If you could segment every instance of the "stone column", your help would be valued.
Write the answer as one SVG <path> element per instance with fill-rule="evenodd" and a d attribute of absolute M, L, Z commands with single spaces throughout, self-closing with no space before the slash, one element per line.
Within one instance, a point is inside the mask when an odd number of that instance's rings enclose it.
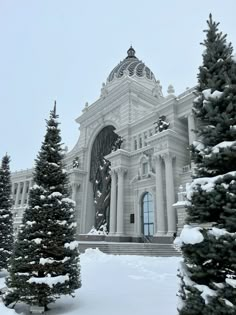
<path fill-rule="evenodd" d="M 27 200 L 27 205 L 29 202 L 30 188 L 31 188 L 33 184 L 33 180 L 30 180 L 29 182 L 29 186 Z"/>
<path fill-rule="evenodd" d="M 25 202 L 26 189 L 27 185 L 25 184 L 27 183 L 26 180 L 23 184 L 23 188 L 21 200 L 21 207 L 24 207 L 25 203 L 24 200 Z"/>
<path fill-rule="evenodd" d="M 15 183 L 12 183 L 11 190 L 11 194 L 13 198 L 14 195 Z"/>
<path fill-rule="evenodd" d="M 115 234 L 116 230 L 116 226 L 117 210 L 116 190 L 117 182 L 117 176 L 115 170 L 111 170 L 111 190 L 110 207 L 110 220 L 109 225 L 110 223 L 109 230 L 109 234 Z"/>
<path fill-rule="evenodd" d="M 117 233 L 118 235 L 122 235 L 124 231 L 123 232 L 124 224 L 124 184 L 124 177 L 125 169 L 120 167 L 117 171 L 118 173 L 118 191 L 117 210 Z"/>
<path fill-rule="evenodd" d="M 140 236 L 142 234 L 141 227 L 141 212 L 139 198 L 139 190 L 137 189 L 135 190 L 134 191 L 134 206 L 135 222 L 135 232 L 137 236 Z"/>
<path fill-rule="evenodd" d="M 189 143 L 190 145 L 194 143 L 192 142 L 196 140 L 196 135 L 193 130 L 195 130 L 195 123 L 193 114 L 192 113 L 188 115 L 188 127 Z"/>
<path fill-rule="evenodd" d="M 176 216 L 175 209 L 172 207 L 175 202 L 174 184 L 173 167 L 172 163 L 173 161 L 173 155 L 169 153 L 164 155 L 165 166 L 166 180 L 166 189 L 167 209 L 167 217 L 168 231 L 168 235 L 173 236 L 173 233 L 176 232 Z"/>
<path fill-rule="evenodd" d="M 76 229 L 76 233 L 79 234 L 79 226 L 78 222 L 80 222 L 79 217 L 79 212 L 77 204 L 78 196 L 77 194 L 80 186 L 80 184 L 78 183 L 73 182 L 71 185 L 72 192 L 71 197 L 71 198 L 75 203 L 74 212 L 75 210 L 74 215 L 74 219 L 77 225 Z"/>
<path fill-rule="evenodd" d="M 20 189 L 20 182 L 18 182 L 17 185 L 17 191 L 16 195 L 15 206 L 18 207 L 19 206 L 18 202 L 19 203 Z"/>
<path fill-rule="evenodd" d="M 17 193 L 17 185 L 18 184 L 14 183 L 12 185 L 12 196 L 14 199 L 14 207 L 16 204 L 15 205 L 16 198 L 15 189 Z"/>
<path fill-rule="evenodd" d="M 162 172 L 161 165 L 162 159 L 161 161 L 161 156 L 157 155 L 156 157 L 155 155 L 155 159 L 156 179 L 156 218 L 155 231 L 155 235 L 164 235 L 166 230 L 165 225 L 165 215 L 164 206 L 163 187 Z"/>

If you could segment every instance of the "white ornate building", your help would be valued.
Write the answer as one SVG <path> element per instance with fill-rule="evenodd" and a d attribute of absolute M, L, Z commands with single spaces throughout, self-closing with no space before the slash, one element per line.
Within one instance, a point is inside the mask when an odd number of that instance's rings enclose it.
<path fill-rule="evenodd" d="M 139 240 L 146 236 L 152 236 L 155 241 L 171 238 L 182 223 L 184 208 L 184 188 L 187 182 L 191 181 L 189 146 L 194 140 L 194 122 L 192 114 L 192 102 L 194 98 L 194 87 L 175 97 L 173 87 L 169 86 L 167 95 L 163 95 L 160 83 L 149 68 L 135 56 L 135 50 L 131 47 L 128 51 L 128 56 L 111 71 L 105 84 L 102 85 L 101 94 L 97 101 L 90 105 L 86 104 L 82 115 L 75 120 L 81 126 L 78 141 L 72 150 L 65 155 L 65 166 L 69 174 L 72 197 L 76 202 L 76 210 L 78 221 L 78 234 L 83 235 L 88 233 L 95 224 L 94 181 L 92 174 L 92 169 L 96 163 L 96 154 L 106 141 L 105 158 L 110 161 L 111 177 L 109 206 L 106 215 L 109 233 L 106 240 Z M 31 169 L 12 173 L 12 192 L 14 200 L 14 208 L 15 228 L 17 229 L 28 201 L 28 192 L 33 182 Z M 113 150 L 107 139 L 110 130 L 123 139 L 120 149 Z M 165 121 L 163 130 L 158 127 L 158 121 Z M 94 146 L 99 137 L 99 146 Z"/>

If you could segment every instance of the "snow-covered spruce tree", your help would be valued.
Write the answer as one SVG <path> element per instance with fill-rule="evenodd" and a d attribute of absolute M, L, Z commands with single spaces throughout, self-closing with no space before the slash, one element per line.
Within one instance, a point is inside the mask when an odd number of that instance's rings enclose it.
<path fill-rule="evenodd" d="M 0 270 L 7 269 L 9 259 L 11 255 L 13 244 L 13 223 L 11 207 L 12 207 L 11 192 L 10 168 L 9 164 L 10 162 L 10 157 L 6 154 L 2 159 L 0 170 Z"/>
<path fill-rule="evenodd" d="M 225 315 L 236 314 L 236 65 L 232 56 L 233 50 L 231 44 L 227 44 L 225 35 L 218 31 L 219 23 L 215 23 L 210 15 L 204 43 L 203 64 L 199 69 L 197 93 L 198 95 L 194 102 L 193 110 L 198 126 L 197 130 L 198 140 L 192 147 L 192 155 L 195 166 L 195 177 L 187 192 L 189 203 L 187 210 L 187 224 L 179 236 L 184 258 L 180 271 L 181 284 L 179 294 L 181 303 L 178 308 L 180 315 Z"/>
<path fill-rule="evenodd" d="M 68 294 L 72 295 L 76 289 L 81 286 L 78 247 L 75 237 L 76 225 L 74 221 L 74 203 L 69 197 L 67 176 L 66 172 L 63 168 L 63 151 L 61 145 L 60 128 L 59 130 L 57 116 L 55 106 L 47 123 L 47 131 L 36 161 L 34 176 L 35 185 L 30 189 L 29 204 L 25 211 L 21 228 L 19 232 L 11 262 L 10 272 L 7 283 L 9 290 L 5 297 L 5 303 L 8 304 L 16 300 L 23 301 L 30 305 L 34 305 L 41 306 L 46 308 L 49 303 L 54 301 L 62 295 Z"/>

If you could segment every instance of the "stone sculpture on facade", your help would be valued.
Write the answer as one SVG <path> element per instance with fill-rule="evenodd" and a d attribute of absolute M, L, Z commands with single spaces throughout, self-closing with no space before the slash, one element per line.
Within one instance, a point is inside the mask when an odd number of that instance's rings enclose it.
<path fill-rule="evenodd" d="M 109 225 L 110 196 L 111 185 L 110 166 L 110 162 L 104 158 L 105 156 L 120 147 L 123 140 L 114 131 L 114 127 L 108 126 L 103 128 L 96 138 L 93 145 L 91 162 L 90 179 L 93 185 L 94 200 L 95 208 L 95 229 L 100 230 L 100 228 L 106 224 Z"/>
<path fill-rule="evenodd" d="M 156 123 L 155 121 L 156 127 L 156 132 L 161 132 L 168 129 L 170 124 L 171 123 L 166 122 L 165 119 L 166 121 L 166 116 L 162 115 L 162 117 L 161 115 Z"/>
<path fill-rule="evenodd" d="M 73 161 L 72 166 L 74 168 L 79 168 L 80 164 L 79 159 L 79 157 L 75 157 Z"/>

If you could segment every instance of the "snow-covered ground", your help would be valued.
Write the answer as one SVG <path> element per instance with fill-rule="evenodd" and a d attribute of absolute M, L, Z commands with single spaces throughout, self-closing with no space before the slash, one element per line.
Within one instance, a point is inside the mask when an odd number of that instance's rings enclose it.
<path fill-rule="evenodd" d="M 176 293 L 178 289 L 177 269 L 179 264 L 180 258 L 174 257 L 167 258 L 161 257 L 123 256 L 106 255 L 98 250 L 88 249 L 85 254 L 81 254 L 82 284 L 82 288 L 77 290 L 75 298 L 69 297 L 63 297 L 54 304 L 50 305 L 51 310 L 47 312 L 47 315 L 124 315 L 141 315 L 145 314 L 152 315 L 177 315 L 176 307 L 177 303 Z M 15 311 L 8 309 L 0 302 L 0 315 L 16 315 Z M 17 305 L 16 310 L 18 314 L 29 314 L 28 310 L 24 304 Z M 0 274 L 0 288 L 4 286 L 4 281 L 3 274 Z"/>

